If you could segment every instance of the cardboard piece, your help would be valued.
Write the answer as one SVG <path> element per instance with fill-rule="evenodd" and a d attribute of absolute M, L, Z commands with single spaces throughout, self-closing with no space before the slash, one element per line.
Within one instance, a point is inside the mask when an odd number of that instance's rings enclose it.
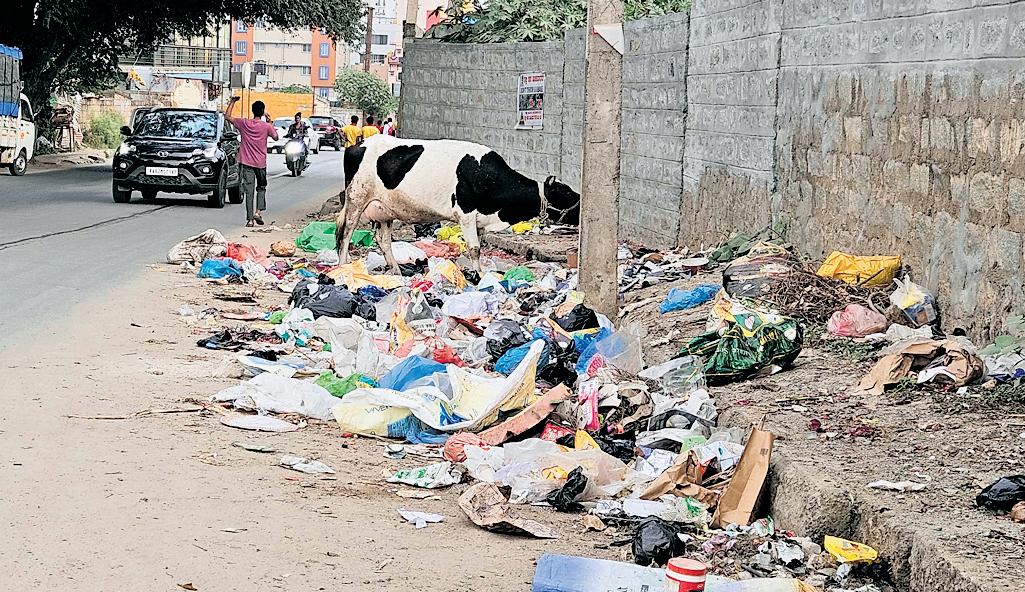
<path fill-rule="evenodd" d="M 720 499 L 712 520 L 713 527 L 724 528 L 727 524 L 749 525 L 768 472 L 773 443 L 775 436 L 767 431 L 753 427 L 733 477 Z"/>
<path fill-rule="evenodd" d="M 507 534 L 533 536 L 539 538 L 559 538 L 557 533 L 554 529 L 533 520 L 518 518 L 513 515 L 506 498 L 493 483 L 480 482 L 470 487 L 458 500 L 459 506 L 473 523 L 489 531 Z"/>
<path fill-rule="evenodd" d="M 936 370 L 929 379 L 935 378 L 952 383 L 957 387 L 963 386 L 981 376 L 985 369 L 982 361 L 975 351 L 954 339 L 939 340 L 925 339 L 917 339 L 900 347 L 899 351 L 883 356 L 859 383 L 858 390 L 876 395 L 882 394 L 888 385 L 895 384 L 915 372 L 928 369 Z"/>
<path fill-rule="evenodd" d="M 677 456 L 673 464 L 655 479 L 651 483 L 640 497 L 645 500 L 657 500 L 661 495 L 670 494 L 685 497 L 692 497 L 709 506 L 714 505 L 718 497 L 717 493 L 701 486 L 705 468 L 700 462 L 695 452 L 691 450 Z"/>

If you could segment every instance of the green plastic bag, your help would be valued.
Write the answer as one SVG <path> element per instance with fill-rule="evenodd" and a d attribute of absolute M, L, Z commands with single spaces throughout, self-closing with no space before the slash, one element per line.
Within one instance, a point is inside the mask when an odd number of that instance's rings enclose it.
<path fill-rule="evenodd" d="M 315 252 L 322 250 L 334 250 L 336 246 L 336 224 L 332 222 L 315 221 L 308 224 L 296 239 L 296 246 L 304 251 Z M 368 247 L 374 245 L 374 233 L 369 230 L 356 230 L 353 234 L 351 243 L 359 246 Z"/>
<path fill-rule="evenodd" d="M 776 322 L 765 322 L 746 332 L 739 323 L 727 321 L 727 328 L 721 334 L 715 331 L 702 334 L 690 340 L 681 350 L 681 355 L 691 355 L 707 358 L 703 367 L 708 385 L 716 386 L 750 377 L 766 366 L 775 365 L 785 368 L 792 364 L 800 353 L 803 341 L 803 331 L 801 326 L 794 318 L 782 317 Z M 744 320 L 749 321 L 753 318 L 745 316 Z"/>
<path fill-rule="evenodd" d="M 522 266 L 517 266 L 511 268 L 505 272 L 502 280 L 511 283 L 524 282 L 533 283 L 536 279 L 535 275 L 529 268 Z"/>
<path fill-rule="evenodd" d="M 336 376 L 333 372 L 328 371 L 322 373 L 314 383 L 325 389 L 332 395 L 340 398 L 352 391 L 358 388 L 374 388 L 379 385 L 374 379 L 358 373 L 354 373 L 343 379 Z"/>
<path fill-rule="evenodd" d="M 282 311 L 278 310 L 280 311 L 275 311 L 270 314 L 268 321 L 271 324 L 282 324 L 283 320 L 287 313 L 287 311 Z"/>

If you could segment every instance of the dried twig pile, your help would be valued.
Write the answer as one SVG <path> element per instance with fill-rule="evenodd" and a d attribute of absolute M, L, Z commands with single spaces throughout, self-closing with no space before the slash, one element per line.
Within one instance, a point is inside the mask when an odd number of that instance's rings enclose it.
<path fill-rule="evenodd" d="M 885 315 L 890 303 L 888 299 L 892 288 L 888 286 L 866 287 L 862 285 L 852 285 L 837 279 L 818 276 L 811 270 L 795 264 L 791 272 L 775 276 L 763 289 L 762 293 L 751 299 L 765 304 L 777 310 L 782 314 L 805 320 L 811 323 L 825 324 L 833 313 L 844 308 L 849 304 L 860 304 Z"/>

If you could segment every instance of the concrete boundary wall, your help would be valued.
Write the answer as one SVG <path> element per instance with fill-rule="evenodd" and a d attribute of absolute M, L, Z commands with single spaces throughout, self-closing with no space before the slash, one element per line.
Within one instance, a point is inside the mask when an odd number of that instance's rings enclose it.
<path fill-rule="evenodd" d="M 787 227 L 789 238 L 813 258 L 837 249 L 866 254 L 901 254 L 913 270 L 915 279 L 938 294 L 945 325 L 984 339 L 999 332 L 1007 312 L 1025 310 L 1025 221 L 1025 2 L 1006 0 L 902 0 L 898 2 L 835 0 L 696 0 L 691 12 L 631 22 L 625 26 L 620 221 L 622 237 L 655 247 L 702 247 L 736 231 L 756 231 L 773 223 Z M 406 45 L 401 113 L 402 133 L 410 137 L 467 139 L 495 147 L 515 168 L 538 179 L 553 174 L 579 189 L 583 99 L 584 31 L 574 30 L 557 42 L 464 45 L 418 40 Z M 517 73 L 546 71 L 545 127 L 539 132 L 514 130 Z"/>

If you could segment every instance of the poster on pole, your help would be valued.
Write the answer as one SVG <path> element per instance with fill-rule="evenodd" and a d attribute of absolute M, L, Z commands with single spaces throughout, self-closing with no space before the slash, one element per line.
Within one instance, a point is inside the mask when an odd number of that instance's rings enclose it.
<path fill-rule="evenodd" d="M 543 126 L 543 110 L 545 83 L 545 73 L 541 72 L 519 74 L 518 95 L 518 122 L 515 129 L 540 130 Z"/>

